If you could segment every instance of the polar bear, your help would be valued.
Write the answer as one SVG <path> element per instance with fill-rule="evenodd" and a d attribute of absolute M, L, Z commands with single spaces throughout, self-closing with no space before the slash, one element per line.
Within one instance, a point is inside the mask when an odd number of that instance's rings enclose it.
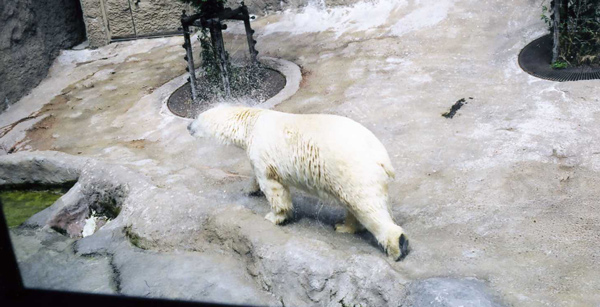
<path fill-rule="evenodd" d="M 245 150 L 251 163 L 255 176 L 252 183 L 254 191 L 262 190 L 273 210 L 264 217 L 278 226 L 292 216 L 293 208 L 289 187 L 293 186 L 320 197 L 337 201 L 347 209 L 344 223 L 336 225 L 336 232 L 354 233 L 365 228 L 373 234 L 379 243 L 394 260 L 401 260 L 408 252 L 408 240 L 402 228 L 393 221 L 388 203 L 388 181 L 395 177 L 394 170 L 386 150 L 379 140 L 366 128 L 353 120 L 341 116 L 320 114 L 301 115 L 241 106 L 219 105 L 200 114 L 188 127 L 190 134 L 196 137 L 213 137 L 225 144 L 232 144 Z"/>

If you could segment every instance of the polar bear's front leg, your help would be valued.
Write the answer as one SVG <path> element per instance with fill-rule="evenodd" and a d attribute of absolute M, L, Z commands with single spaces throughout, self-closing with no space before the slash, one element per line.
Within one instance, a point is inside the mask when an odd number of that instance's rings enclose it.
<path fill-rule="evenodd" d="M 252 170 L 252 174 L 253 174 L 249 182 L 243 187 L 242 192 L 247 195 L 250 196 L 254 196 L 256 197 L 265 195 L 262 192 L 256 176 L 257 176 L 257 174 L 253 163 L 251 163 Z"/>
<path fill-rule="evenodd" d="M 276 181 L 271 179 L 266 179 L 261 186 L 264 193 L 271 206 L 272 211 L 265 216 L 266 219 L 277 225 L 281 224 L 291 217 L 293 212 L 293 207 L 289 188 Z"/>
<path fill-rule="evenodd" d="M 353 234 L 357 232 L 361 231 L 365 229 L 356 218 L 349 210 L 347 210 L 346 215 L 346 217 L 344 223 L 336 224 L 335 227 L 335 231 L 341 233 L 348 233 Z"/>

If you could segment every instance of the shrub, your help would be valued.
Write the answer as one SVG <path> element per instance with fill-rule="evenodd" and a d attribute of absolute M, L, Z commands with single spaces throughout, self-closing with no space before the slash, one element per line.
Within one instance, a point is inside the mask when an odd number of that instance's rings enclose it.
<path fill-rule="evenodd" d="M 554 14 L 545 15 L 555 7 L 556 1 L 560 1 L 560 21 L 558 25 L 560 47 L 559 52 L 559 56 L 556 62 L 561 62 L 565 63 L 569 66 L 590 65 L 600 65 L 600 0 L 554 0 L 550 2 L 550 10 L 546 5 L 542 6 L 543 13 L 542 18 L 550 28 L 552 34 L 554 30 L 553 24 L 554 18 Z M 555 65 L 562 66 L 562 64 L 556 64 Z"/>

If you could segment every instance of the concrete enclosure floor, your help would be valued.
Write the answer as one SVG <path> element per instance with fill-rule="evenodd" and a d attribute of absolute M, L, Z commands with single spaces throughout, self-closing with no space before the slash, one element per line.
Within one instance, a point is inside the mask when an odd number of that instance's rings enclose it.
<path fill-rule="evenodd" d="M 505 304 L 520 306 L 595 306 L 600 304 L 600 85 L 600 80 L 558 83 L 531 77 L 517 66 L 518 51 L 547 30 L 540 18 L 542 1 L 527 0 L 501 1 L 449 0 L 405 1 L 380 0 L 326 8 L 316 2 L 302 9 L 272 14 L 253 20 L 260 55 L 288 60 L 301 66 L 303 77 L 299 91 L 274 109 L 294 113 L 327 113 L 349 117 L 370 129 L 386 146 L 397 174 L 389 189 L 393 214 L 411 238 L 412 253 L 401 262 L 389 262 L 389 268 L 409 281 L 435 277 L 472 278 L 483 280 Z M 142 175 L 158 188 L 200 196 L 197 206 L 244 207 L 260 218 L 270 210 L 265 198 L 249 198 L 240 191 L 252 173 L 243 151 L 190 137 L 185 127 L 190 122 L 165 112 L 163 105 L 170 92 L 162 86 L 186 72 L 181 37 L 115 43 L 93 50 L 63 51 L 45 80 L 27 96 L 0 115 L 0 127 L 12 127 L 0 140 L 1 152 L 57 151 L 124 166 Z M 336 234 L 332 225 L 343 218 L 343 210 L 295 192 L 296 220 L 285 226 L 260 226 L 302 238 L 310 238 L 347 255 L 362 254 L 386 260 L 385 255 L 364 236 Z M 226 45 L 244 44 L 243 37 L 234 25 L 226 32 Z M 196 246 L 172 244 L 152 246 L 156 251 L 202 250 Z M 462 97 L 467 102 L 452 119 L 440 116 Z M 174 227 L 157 222 L 155 227 Z"/>

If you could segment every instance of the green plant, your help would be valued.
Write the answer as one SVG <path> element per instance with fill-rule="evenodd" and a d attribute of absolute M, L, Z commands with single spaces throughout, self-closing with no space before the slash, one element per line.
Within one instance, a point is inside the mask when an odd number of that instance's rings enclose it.
<path fill-rule="evenodd" d="M 554 69 L 563 69 L 568 67 L 568 63 L 566 62 L 561 61 L 557 61 L 553 63 L 552 62 L 551 67 Z"/>
<path fill-rule="evenodd" d="M 564 68 L 569 66 L 590 65 L 600 65 L 600 0 L 554 0 L 549 2 L 550 8 L 543 4 L 541 18 L 549 27 L 552 34 L 554 30 L 553 28 L 554 14 L 546 15 L 560 2 L 560 21 L 558 25 L 560 47 L 558 59 L 552 68 Z"/>
<path fill-rule="evenodd" d="M 57 189 L 52 189 L 50 190 L 22 190 L 0 191 L 0 199 L 3 204 L 3 209 L 5 213 L 8 226 L 10 227 L 14 227 L 18 226 L 35 214 L 43 210 L 51 205 L 63 195 L 64 191 Z"/>
<path fill-rule="evenodd" d="M 128 238 L 132 245 L 141 249 L 146 249 L 141 243 L 141 237 L 136 234 L 132 231 L 132 227 L 133 226 L 129 225 L 123 228 L 124 235 Z"/>

